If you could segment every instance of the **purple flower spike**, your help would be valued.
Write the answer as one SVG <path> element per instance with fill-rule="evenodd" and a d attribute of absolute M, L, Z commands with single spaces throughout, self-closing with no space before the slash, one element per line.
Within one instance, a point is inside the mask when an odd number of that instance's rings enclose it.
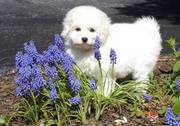
<path fill-rule="evenodd" d="M 95 57 L 98 61 L 101 60 L 101 54 L 99 48 L 100 50 L 100 44 L 99 37 L 96 37 L 95 43 L 94 44 L 94 48 L 95 52 L 94 55 Z"/>
<path fill-rule="evenodd" d="M 51 100 L 55 103 L 55 102 L 57 98 L 57 92 L 54 81 L 50 78 L 48 81 L 48 83 L 50 90 L 50 96 Z"/>
<path fill-rule="evenodd" d="M 144 94 L 144 99 L 146 102 L 150 102 L 152 100 L 152 96 L 149 94 Z"/>
<path fill-rule="evenodd" d="M 99 49 L 98 49 L 96 50 L 95 51 L 95 57 L 98 61 L 101 60 L 101 54 Z"/>
<path fill-rule="evenodd" d="M 28 41 L 30 42 L 24 43 L 24 48 L 26 53 L 33 58 L 33 60 L 36 64 L 38 57 L 38 53 L 36 47 L 37 46 L 35 46 L 33 41 Z"/>
<path fill-rule="evenodd" d="M 69 82 L 71 90 L 75 93 L 78 93 L 80 90 L 81 85 L 81 81 L 78 79 L 77 79 L 73 76 L 72 75 L 70 80 L 70 78 L 68 78 L 70 82 Z M 70 77 L 70 76 L 69 75 L 69 77 Z"/>
<path fill-rule="evenodd" d="M 22 57 L 23 59 L 23 53 L 21 52 L 17 52 L 16 55 L 15 59 L 16 65 L 16 69 L 17 71 L 21 68 L 23 60 Z"/>
<path fill-rule="evenodd" d="M 111 49 L 110 52 L 110 59 L 111 63 L 110 61 L 111 64 L 116 64 L 116 60 L 117 58 L 116 53 L 114 49 Z"/>
<path fill-rule="evenodd" d="M 169 126 L 177 126 L 175 125 L 176 123 L 176 119 L 174 114 L 173 113 L 172 108 L 168 107 L 165 115 L 166 122 L 168 125 Z"/>
<path fill-rule="evenodd" d="M 72 105 L 76 105 L 80 104 L 81 100 L 81 98 L 79 97 L 73 97 L 69 99 L 70 104 Z"/>
<path fill-rule="evenodd" d="M 55 44 L 61 51 L 65 51 L 65 47 L 63 42 L 62 39 L 59 34 L 55 34 L 54 36 L 54 40 Z"/>
<path fill-rule="evenodd" d="M 57 98 L 57 93 L 56 88 L 52 88 L 54 89 L 51 89 L 50 93 L 50 97 L 53 102 L 55 103 Z"/>
<path fill-rule="evenodd" d="M 99 37 L 96 37 L 94 45 L 94 48 L 95 50 L 100 49 L 100 42 Z"/>
<path fill-rule="evenodd" d="M 97 85 L 95 80 L 93 78 L 91 81 L 90 79 L 89 85 L 90 89 L 94 91 L 95 90 L 97 89 Z"/>
<path fill-rule="evenodd" d="M 180 78 L 176 80 L 176 88 L 177 92 L 180 92 Z"/>
<path fill-rule="evenodd" d="M 58 72 L 56 68 L 57 67 L 51 66 L 50 66 L 47 64 L 43 65 L 45 66 L 45 71 L 49 78 L 51 78 L 55 80 L 58 76 Z"/>

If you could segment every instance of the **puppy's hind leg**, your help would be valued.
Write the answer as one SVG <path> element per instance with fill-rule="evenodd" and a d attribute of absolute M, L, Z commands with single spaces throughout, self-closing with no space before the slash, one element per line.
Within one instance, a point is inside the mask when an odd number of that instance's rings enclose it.
<path fill-rule="evenodd" d="M 144 69 L 146 68 L 141 67 L 141 69 L 135 70 L 137 71 L 133 73 L 133 79 L 136 80 L 137 84 L 138 83 L 137 87 L 136 87 L 138 92 L 146 93 L 147 89 L 148 89 L 149 75 L 150 72 L 149 69 Z"/>

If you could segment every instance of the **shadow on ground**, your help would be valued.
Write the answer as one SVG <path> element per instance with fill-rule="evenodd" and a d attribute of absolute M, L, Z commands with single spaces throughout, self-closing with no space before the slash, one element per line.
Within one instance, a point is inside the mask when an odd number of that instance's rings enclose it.
<path fill-rule="evenodd" d="M 170 23 L 175 24 L 180 24 L 180 9 L 179 5 L 180 1 L 178 0 L 145 0 L 145 1 L 141 3 L 137 3 L 129 5 L 125 5 L 124 7 L 114 7 L 112 8 L 118 10 L 117 16 L 118 15 L 126 15 L 130 16 L 139 17 L 143 15 L 146 16 L 153 16 L 158 19 L 164 19 L 170 21 Z"/>

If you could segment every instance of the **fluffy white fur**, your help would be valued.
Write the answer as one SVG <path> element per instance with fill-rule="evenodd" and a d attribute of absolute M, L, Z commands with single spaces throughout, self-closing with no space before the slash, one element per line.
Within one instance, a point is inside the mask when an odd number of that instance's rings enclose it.
<path fill-rule="evenodd" d="M 65 43 L 68 47 L 68 51 L 75 59 L 79 67 L 87 73 L 92 76 L 96 77 L 99 72 L 98 64 L 94 56 L 93 44 L 94 44 L 96 36 L 99 36 L 101 43 L 101 47 L 100 49 L 102 57 L 101 63 L 105 74 L 112 66 L 109 59 L 110 49 L 112 48 L 116 51 L 117 55 L 117 62 L 115 65 L 115 74 L 116 78 L 125 78 L 128 74 L 132 74 L 134 79 L 138 81 L 144 81 L 148 80 L 148 75 L 153 69 L 155 65 L 161 49 L 161 36 L 159 30 L 159 26 L 156 20 L 152 17 L 143 17 L 138 19 L 133 23 L 123 23 L 111 24 L 111 20 L 105 13 L 98 9 L 94 7 L 90 6 L 81 6 L 71 9 L 66 15 L 63 24 L 63 30 L 61 34 L 65 39 Z M 86 43 L 82 41 L 82 38 L 86 38 L 88 39 Z M 105 91 L 105 95 L 109 95 L 109 91 Z M 107 82 L 105 85 L 106 90 L 109 84 Z M 110 74 L 108 74 L 109 79 L 110 78 Z"/>

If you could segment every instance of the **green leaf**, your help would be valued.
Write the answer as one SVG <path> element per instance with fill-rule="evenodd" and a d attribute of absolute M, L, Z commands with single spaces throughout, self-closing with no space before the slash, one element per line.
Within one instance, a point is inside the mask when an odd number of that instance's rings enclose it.
<path fill-rule="evenodd" d="M 130 118 L 131 117 L 135 116 L 135 112 L 133 112 L 135 111 L 131 112 Z"/>
<path fill-rule="evenodd" d="M 55 120 L 49 119 L 48 121 L 47 119 L 47 124 L 44 126 L 48 126 L 55 125 L 56 124 Z"/>
<path fill-rule="evenodd" d="M 180 57 L 180 52 L 178 51 L 179 52 L 175 52 L 176 57 Z"/>
<path fill-rule="evenodd" d="M 176 38 L 172 36 L 167 40 L 167 41 L 170 46 L 175 46 L 176 44 Z"/>
<path fill-rule="evenodd" d="M 163 115 L 166 111 L 167 107 L 165 106 L 163 106 L 159 111 L 159 113 Z"/>
<path fill-rule="evenodd" d="M 180 60 L 179 60 L 174 64 L 173 68 L 173 72 L 179 72 L 180 70 Z"/>
<path fill-rule="evenodd" d="M 180 114 L 180 97 L 176 97 L 174 101 L 173 110 L 175 114 Z"/>
<path fill-rule="evenodd" d="M 4 117 L 0 117 L 0 126 L 3 125 L 7 124 L 6 123 L 6 121 Z"/>
<path fill-rule="evenodd" d="M 144 114 L 143 113 L 138 107 L 136 111 L 136 116 L 139 117 L 140 117 Z"/>

